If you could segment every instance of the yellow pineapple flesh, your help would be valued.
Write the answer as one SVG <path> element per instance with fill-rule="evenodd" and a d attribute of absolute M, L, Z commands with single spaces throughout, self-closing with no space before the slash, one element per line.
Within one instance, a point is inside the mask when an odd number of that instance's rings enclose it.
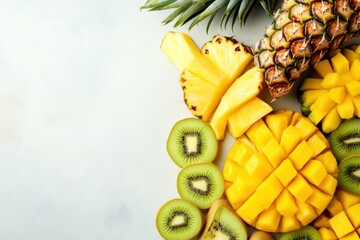
<path fill-rule="evenodd" d="M 253 59 L 250 49 L 241 43 L 237 43 L 235 39 L 217 35 L 200 49 L 197 46 L 188 34 L 180 32 L 168 32 L 164 37 L 162 41 L 161 48 L 169 59 L 178 69 L 181 73 L 179 80 L 184 93 L 184 100 L 188 108 L 193 115 L 202 119 L 208 121 L 218 105 L 222 97 L 235 80 L 239 77 Z"/>
<path fill-rule="evenodd" d="M 360 66 L 360 55 L 351 49 L 351 47 L 346 47 L 329 59 L 321 60 L 309 77 L 305 78 L 299 87 L 299 98 L 302 105 L 303 112 L 315 125 L 319 124 L 324 133 L 329 133 L 337 128 L 344 120 L 356 117 L 360 117 L 360 76 L 359 72 Z"/>
<path fill-rule="evenodd" d="M 223 175 L 226 182 L 226 196 L 233 208 L 242 219 L 250 225 L 260 230 L 271 232 L 286 232 L 298 229 L 310 223 L 322 213 L 330 202 L 337 187 L 337 163 L 331 152 L 329 144 L 324 136 L 310 120 L 294 110 L 278 110 L 268 114 L 253 124 L 242 136 L 238 137 L 226 158 L 223 171 Z"/>
<path fill-rule="evenodd" d="M 262 71 L 272 96 L 276 99 L 290 92 L 295 81 L 303 79 L 306 75 L 311 67 L 317 64 L 324 56 L 338 48 L 351 38 L 359 35 L 360 4 L 358 0 L 309 1 L 298 1 L 288 0 L 283 2 L 280 8 L 275 15 L 272 24 L 268 27 L 264 36 L 254 47 L 255 63 Z"/>

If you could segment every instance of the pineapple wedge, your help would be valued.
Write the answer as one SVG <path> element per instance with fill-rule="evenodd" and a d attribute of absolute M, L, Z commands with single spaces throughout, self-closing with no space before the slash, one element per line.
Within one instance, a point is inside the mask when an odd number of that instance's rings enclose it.
<path fill-rule="evenodd" d="M 221 100 L 224 94 L 233 83 L 243 72 L 252 61 L 253 57 L 249 48 L 232 38 L 228 38 L 218 35 L 214 36 L 212 40 L 203 45 L 201 51 L 188 34 L 180 32 L 168 32 L 162 40 L 161 48 L 169 59 L 178 69 L 182 74 L 179 80 L 184 93 L 184 100 L 188 108 L 194 116 L 198 117 L 205 121 L 209 121 L 210 117 L 214 112 Z"/>
<path fill-rule="evenodd" d="M 212 127 L 218 140 L 223 139 L 228 119 L 229 116 L 247 102 L 258 95 L 262 89 L 262 75 L 256 67 L 253 67 L 236 80 L 233 84 L 228 90 L 222 98 L 219 105 L 210 121 L 210 124 Z"/>

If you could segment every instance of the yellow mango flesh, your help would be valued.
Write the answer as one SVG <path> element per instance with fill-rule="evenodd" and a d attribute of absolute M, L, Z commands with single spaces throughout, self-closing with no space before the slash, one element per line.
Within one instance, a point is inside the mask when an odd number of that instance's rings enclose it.
<path fill-rule="evenodd" d="M 332 158 L 327 154 L 332 154 L 326 139 L 310 120 L 298 113 L 290 110 L 278 110 L 270 113 L 256 122 L 240 137 L 236 140 L 225 161 L 223 172 L 230 180 L 230 184 L 225 192 L 227 198 L 239 216 L 250 225 L 260 230 L 271 232 L 285 232 L 295 230 L 308 224 L 320 215 L 330 202 L 337 186 L 337 180 L 334 176 L 337 171 L 337 162 L 333 167 Z M 228 160 L 241 167 L 236 178 L 231 174 L 235 171 L 228 170 L 235 164 L 227 164 Z M 256 183 L 248 184 L 255 179 Z"/>
<path fill-rule="evenodd" d="M 320 234 L 323 239 L 360 239 L 360 232 L 358 231 L 360 224 L 360 195 L 356 195 L 340 189 L 338 189 L 323 214 L 320 215 L 313 223 L 314 226 L 319 229 Z"/>
<path fill-rule="evenodd" d="M 342 50 L 329 59 L 322 60 L 314 67 L 314 71 L 303 81 L 299 88 L 302 93 L 300 97 L 304 111 L 307 111 L 308 117 L 315 125 L 320 124 L 324 133 L 329 133 L 336 129 L 343 121 L 360 115 L 360 54 L 349 47 Z"/>

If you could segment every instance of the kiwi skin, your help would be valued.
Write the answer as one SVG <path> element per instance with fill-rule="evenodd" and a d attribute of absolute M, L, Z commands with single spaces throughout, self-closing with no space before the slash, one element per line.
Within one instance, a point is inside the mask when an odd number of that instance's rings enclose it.
<path fill-rule="evenodd" d="M 346 121 L 341 124 L 338 128 L 331 132 L 329 136 L 329 140 L 330 146 L 334 155 L 338 162 L 340 162 L 344 159 L 350 156 L 356 155 L 360 155 L 360 118 L 355 118 Z"/>
<path fill-rule="evenodd" d="M 354 156 L 347 158 L 340 162 L 339 166 L 338 183 L 341 188 L 350 192 L 356 194 L 360 195 L 360 155 L 358 156 Z"/>
<path fill-rule="evenodd" d="M 282 233 L 279 238 L 279 240 L 294 240 L 298 239 L 315 240 L 322 240 L 322 238 L 320 234 L 313 226 L 309 225 L 306 226 L 298 230 L 293 231 L 285 233 Z"/>
<path fill-rule="evenodd" d="M 212 129 L 210 125 L 200 119 L 196 118 L 185 118 L 176 122 L 172 128 L 168 137 L 166 144 L 166 149 L 169 155 L 176 165 L 182 168 L 186 166 L 186 165 L 203 162 L 212 162 L 215 158 L 217 154 L 218 148 L 218 142 Z"/>
<path fill-rule="evenodd" d="M 200 232 L 204 224 L 204 218 L 202 212 L 193 204 L 185 200 L 179 198 L 175 198 L 163 204 L 158 211 L 156 218 L 156 226 L 159 233 L 165 240 L 179 240 L 190 239 L 196 237 Z M 188 222 L 181 224 L 171 224 L 175 217 L 182 217 Z"/>

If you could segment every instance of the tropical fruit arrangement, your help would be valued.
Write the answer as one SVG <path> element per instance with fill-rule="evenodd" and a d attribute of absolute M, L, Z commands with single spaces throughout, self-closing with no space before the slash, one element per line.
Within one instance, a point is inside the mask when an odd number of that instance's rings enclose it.
<path fill-rule="evenodd" d="M 179 168 L 177 183 L 178 196 L 160 206 L 156 219 L 156 226 L 160 235 L 165 239 L 208 239 L 256 240 L 278 239 L 282 240 L 301 239 L 360 239 L 360 45 L 347 43 L 350 38 L 359 36 L 360 22 L 360 0 L 285 0 L 275 14 L 273 23 L 267 28 L 263 38 L 253 46 L 248 46 L 232 37 L 217 35 L 198 48 L 188 33 L 174 31 L 166 33 L 161 43 L 161 50 L 179 71 L 178 83 L 183 91 L 183 101 L 192 116 L 175 122 L 168 136 L 166 148 L 170 158 Z M 189 0 L 150 0 L 143 6 L 152 10 L 176 9 L 164 22 L 169 23 L 178 17 L 175 27 L 191 21 L 190 28 L 209 16 L 209 24 L 219 10 L 224 8 L 223 19 L 226 25 L 230 14 L 244 24 L 249 13 L 259 4 L 271 16 L 275 1 Z M 272 104 L 262 98 L 262 91 L 267 91 L 274 101 L 280 101 L 283 96 L 292 92 L 296 93 L 300 111 L 285 108 L 274 109 Z M 233 144 L 223 159 L 219 159 L 222 144 L 228 135 L 233 138 Z"/>

